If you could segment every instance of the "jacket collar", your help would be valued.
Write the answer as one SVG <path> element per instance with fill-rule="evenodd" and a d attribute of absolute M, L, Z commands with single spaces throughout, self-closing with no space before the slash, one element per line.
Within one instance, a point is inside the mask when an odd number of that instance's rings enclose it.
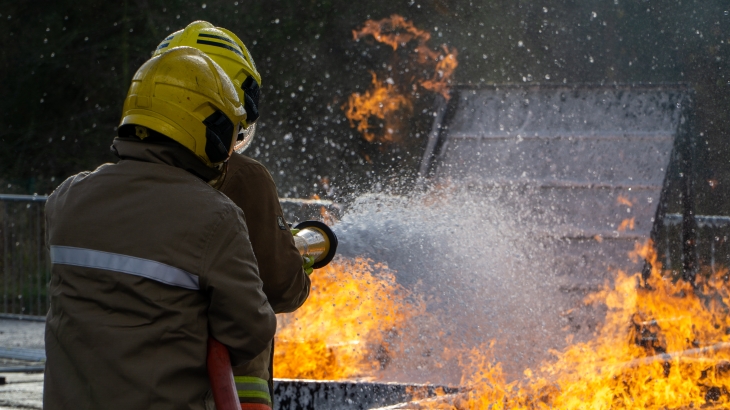
<path fill-rule="evenodd" d="M 220 176 L 221 172 L 205 165 L 199 158 L 182 146 L 172 141 L 159 141 L 149 142 L 143 141 L 135 137 L 116 137 L 113 141 L 111 149 L 114 154 L 121 159 L 163 164 L 183 169 L 208 182 Z"/>

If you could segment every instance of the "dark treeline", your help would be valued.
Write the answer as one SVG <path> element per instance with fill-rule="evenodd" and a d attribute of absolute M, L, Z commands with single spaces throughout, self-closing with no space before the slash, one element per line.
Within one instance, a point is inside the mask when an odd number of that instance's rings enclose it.
<path fill-rule="evenodd" d="M 408 46 L 396 51 L 369 38 L 353 42 L 352 32 L 368 19 L 381 19 L 397 12 L 432 34 L 432 47 L 445 43 L 458 49 L 460 63 L 455 76 L 459 83 L 687 83 L 695 89 L 697 160 L 696 188 L 700 213 L 730 213 L 729 148 L 730 112 L 730 7 L 726 0 L 494 0 L 308 1 L 200 0 L 122 0 L 113 3 L 91 0 L 17 1 L 4 0 L 0 8 L 0 76 L 3 80 L 0 102 L 0 192 L 48 193 L 66 176 L 114 160 L 108 149 L 121 113 L 121 107 L 131 77 L 164 36 L 200 18 L 235 31 L 248 45 L 263 76 L 262 118 L 256 140 L 247 153 L 269 166 L 284 196 L 341 195 L 413 177 L 430 127 L 433 93 L 420 92 L 400 145 L 368 144 L 348 123 L 341 108 L 351 93 L 366 90 L 370 82 L 369 70 L 398 72 L 408 68 Z"/>

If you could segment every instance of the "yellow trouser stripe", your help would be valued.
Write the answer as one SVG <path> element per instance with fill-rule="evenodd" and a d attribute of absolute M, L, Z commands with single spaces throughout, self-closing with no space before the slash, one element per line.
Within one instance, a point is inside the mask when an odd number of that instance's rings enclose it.
<path fill-rule="evenodd" d="M 271 402 L 268 382 L 260 378 L 249 376 L 235 376 L 234 380 L 236 384 L 237 392 L 239 398 L 254 398 L 263 399 Z"/>

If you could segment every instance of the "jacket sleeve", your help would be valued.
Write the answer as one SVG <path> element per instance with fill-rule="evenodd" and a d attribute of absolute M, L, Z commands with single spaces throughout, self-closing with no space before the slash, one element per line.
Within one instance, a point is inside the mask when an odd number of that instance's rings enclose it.
<path fill-rule="evenodd" d="M 263 282 L 263 289 L 275 313 L 286 313 L 294 311 L 302 305 L 308 297 L 311 283 L 309 278 L 302 268 L 302 258 L 295 246 L 293 237 L 284 218 L 274 181 L 264 166 L 253 161 L 243 165 L 230 174 L 222 188 L 222 192 L 244 211 L 253 250 L 257 258 L 260 276 Z"/>
<path fill-rule="evenodd" d="M 243 215 L 239 208 L 231 206 L 230 211 L 220 221 L 207 245 L 204 270 L 206 273 L 201 284 L 209 299 L 208 318 L 211 336 L 229 348 L 232 365 L 236 366 L 251 360 L 270 345 L 276 330 L 276 317 L 263 292 L 255 258 L 249 240 Z"/>

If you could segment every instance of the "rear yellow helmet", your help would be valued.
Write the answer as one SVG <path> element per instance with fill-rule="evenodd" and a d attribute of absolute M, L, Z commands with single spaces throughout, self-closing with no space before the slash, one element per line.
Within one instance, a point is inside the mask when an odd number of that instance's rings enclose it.
<path fill-rule="evenodd" d="M 224 28 L 214 27 L 211 23 L 204 21 L 195 21 L 182 30 L 172 33 L 163 40 L 154 52 L 153 56 L 158 55 L 173 47 L 186 46 L 197 48 L 205 53 L 221 66 L 232 82 L 247 112 L 246 118 L 242 125 L 242 131 L 235 149 L 240 152 L 249 145 L 255 129 L 255 123 L 259 116 L 259 104 L 261 77 L 248 50 L 241 40 L 232 32 Z"/>
<path fill-rule="evenodd" d="M 176 47 L 148 60 L 135 74 L 124 104 L 120 127 L 134 125 L 149 128 L 176 141 L 191 151 L 210 167 L 214 167 L 228 159 L 235 143 L 239 125 L 245 120 L 246 112 L 233 85 L 221 67 L 200 50 L 189 47 Z"/>

